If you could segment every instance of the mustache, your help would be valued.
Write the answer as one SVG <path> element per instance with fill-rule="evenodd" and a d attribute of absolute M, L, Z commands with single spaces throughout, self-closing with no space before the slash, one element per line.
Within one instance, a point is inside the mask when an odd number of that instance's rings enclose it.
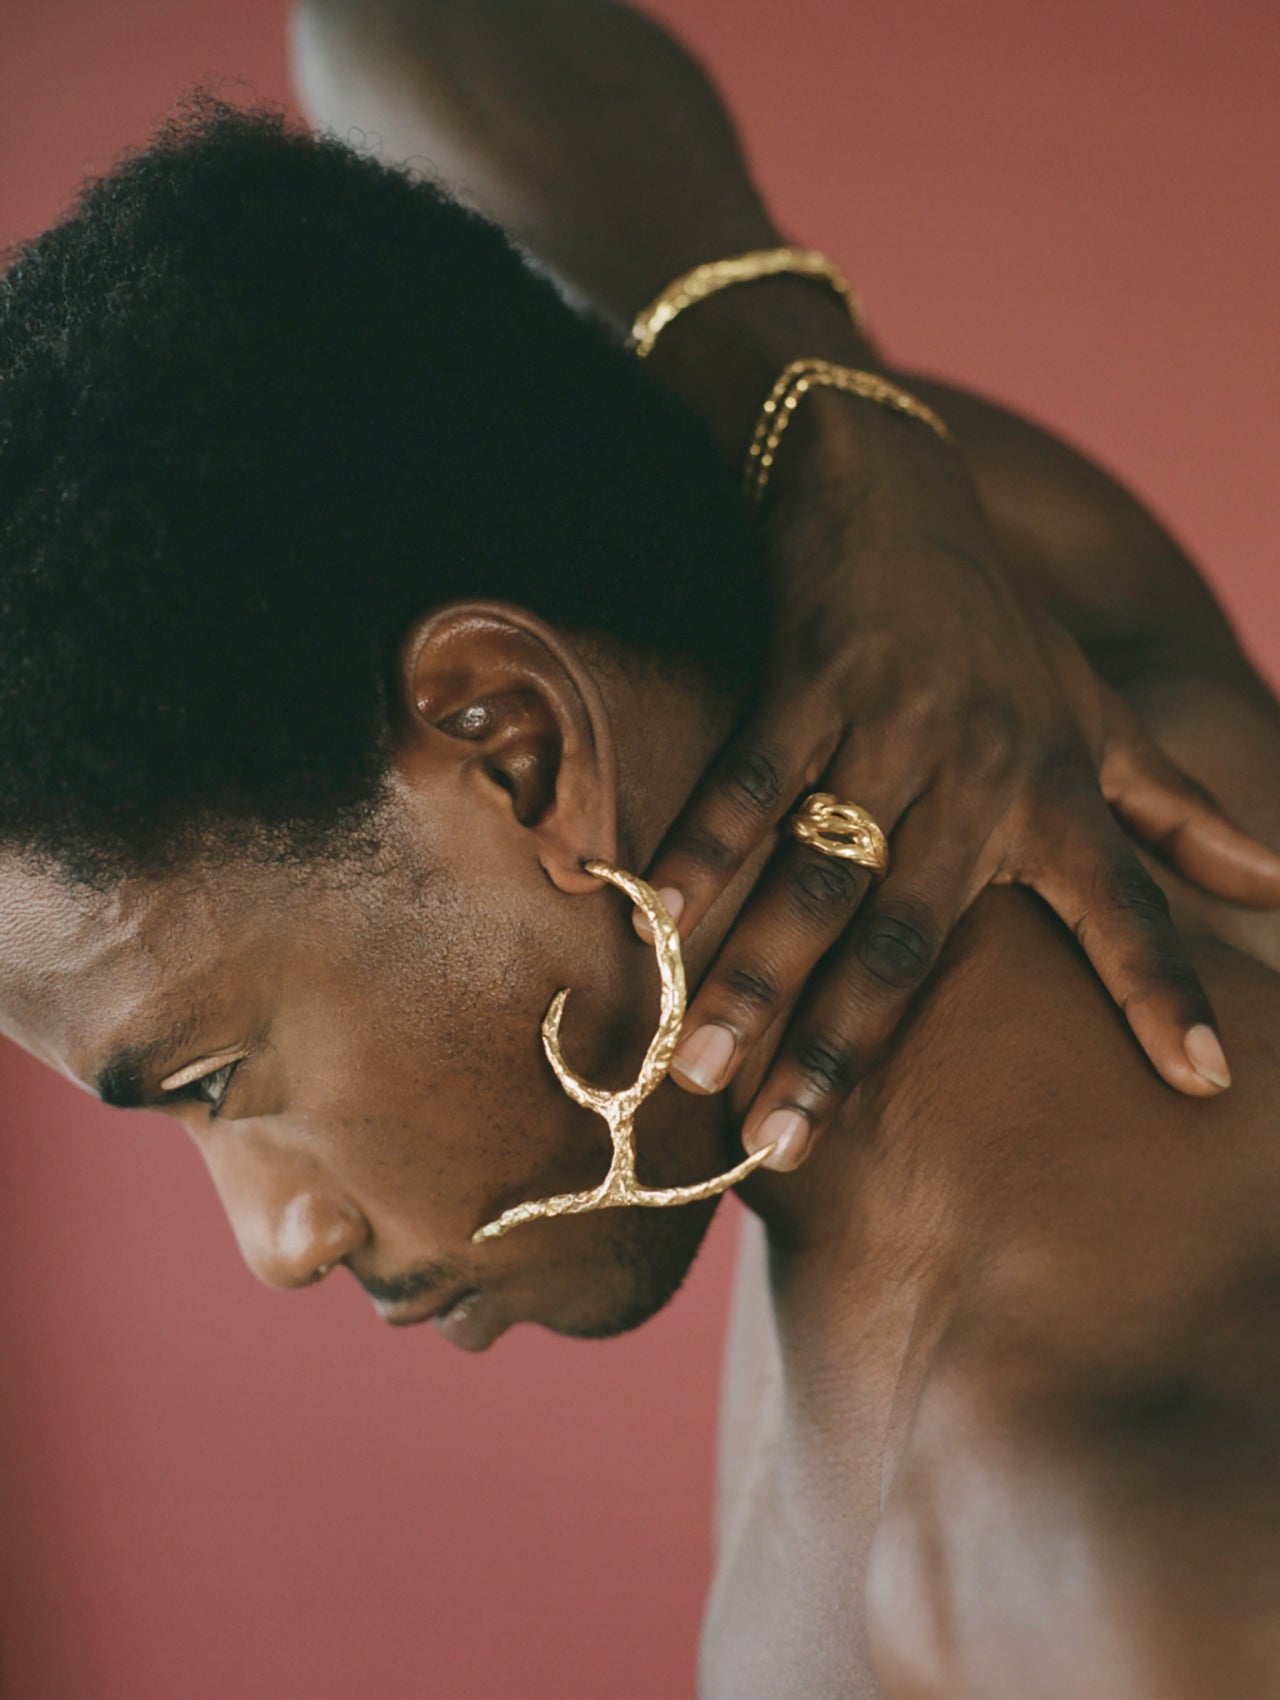
<path fill-rule="evenodd" d="M 465 1282 L 465 1275 L 457 1266 L 444 1263 L 432 1263 L 423 1265 L 401 1276 L 384 1279 L 352 1271 L 359 1283 L 372 1299 L 385 1305 L 405 1305 L 422 1296 Z"/>

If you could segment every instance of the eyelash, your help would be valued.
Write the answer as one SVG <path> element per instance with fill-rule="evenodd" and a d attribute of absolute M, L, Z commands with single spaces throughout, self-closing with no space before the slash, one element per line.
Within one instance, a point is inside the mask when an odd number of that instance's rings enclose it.
<path fill-rule="evenodd" d="M 233 1079 L 242 1059 L 238 1059 L 167 1095 L 167 1102 L 196 1102 L 208 1105 L 210 1121 L 217 1118 L 228 1096 Z M 215 1096 L 210 1095 L 209 1088 L 226 1077 L 220 1092 Z"/>

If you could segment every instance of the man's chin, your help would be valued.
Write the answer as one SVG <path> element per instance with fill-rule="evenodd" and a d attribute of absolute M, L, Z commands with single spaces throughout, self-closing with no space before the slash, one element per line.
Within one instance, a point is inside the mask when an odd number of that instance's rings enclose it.
<path fill-rule="evenodd" d="M 550 1331 L 569 1338 L 600 1340 L 619 1336 L 639 1328 L 666 1307 L 684 1284 L 711 1222 L 718 1199 L 673 1209 L 648 1210 L 638 1206 L 618 1212 L 619 1226 L 609 1245 L 607 1265 L 594 1285 L 577 1289 L 572 1300 L 555 1315 L 540 1320 Z"/>
<path fill-rule="evenodd" d="M 660 1311 L 669 1301 L 672 1294 L 656 1303 L 637 1303 L 628 1308 L 621 1307 L 606 1315 L 550 1321 L 543 1325 L 550 1331 L 563 1337 L 584 1340 L 599 1340 L 613 1338 L 638 1329 Z"/>

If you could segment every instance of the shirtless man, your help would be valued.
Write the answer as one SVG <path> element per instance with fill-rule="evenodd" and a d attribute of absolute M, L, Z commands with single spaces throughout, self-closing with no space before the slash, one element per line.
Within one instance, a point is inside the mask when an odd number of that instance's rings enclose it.
<path fill-rule="evenodd" d="M 991 894 L 970 913 L 885 1067 L 857 1087 L 837 1126 L 798 1176 L 751 1178 L 724 1404 L 717 1576 L 704 1632 L 703 1694 L 723 1700 L 781 1696 L 1167 1697 L 1280 1694 L 1280 1330 L 1275 1322 L 1280 1156 L 1276 1139 L 1280 942 L 1276 920 L 1201 902 L 1164 874 L 1231 1044 L 1237 1085 L 1211 1107 L 1176 1098 L 1143 1070 L 1078 954 L 1029 901 Z M 713 98 L 690 66 L 621 15 L 583 5 L 387 4 L 354 12 L 336 0 L 315 0 L 299 14 L 299 82 L 316 118 L 379 132 L 392 158 L 423 154 L 609 315 L 643 294 L 633 278 L 668 241 L 678 270 L 682 226 L 751 219 L 756 204 Z M 1167 747 L 1262 835 L 1280 839 L 1280 716 L 1214 617 L 1204 626 L 1188 562 L 1131 498 L 1061 445 L 991 406 L 910 377 L 958 433 L 1011 571 L 1050 601 Z M 861 363 L 864 352 L 803 284 L 754 308 L 745 291 L 699 307 L 664 369 L 737 449 L 744 419 L 708 395 L 731 390 L 765 319 L 798 349 Z M 758 1015 L 723 968 L 699 1007 L 737 1032 L 739 1055 L 777 1010 Z M 741 1115 L 766 1065 L 756 1058 L 732 1082 Z M 724 252 L 777 233 L 726 229 Z M 874 1028 L 873 999 L 853 997 L 852 1023 Z M 610 183 L 627 216 L 607 218 Z M 575 76 L 594 97 L 574 102 Z"/>
<path fill-rule="evenodd" d="M 642 1322 L 680 1282 L 711 1210 L 604 1212 L 525 1227 L 478 1249 L 471 1233 L 505 1206 L 599 1179 L 600 1125 L 559 1093 L 535 1042 L 551 994 L 571 986 L 565 1050 L 589 1079 L 626 1080 L 652 1029 L 652 961 L 585 860 L 644 866 L 749 691 L 756 604 L 738 513 L 699 437 L 521 271 L 489 230 L 351 158 L 218 114 L 136 162 L 15 276 L 4 333 L 27 332 L 7 389 L 6 675 L 0 997 L 6 1032 L 111 1102 L 148 1104 L 178 1116 L 201 1148 L 251 1267 L 279 1285 L 306 1285 L 343 1262 L 393 1322 L 436 1316 L 457 1343 L 481 1348 L 519 1320 L 592 1335 Z M 1277 1344 L 1269 1310 L 1278 1207 L 1275 924 L 1196 899 L 1170 881 L 1233 1056 L 1235 1085 L 1208 1103 L 1174 1093 L 1149 1070 L 1069 935 L 1021 893 L 984 896 L 961 924 L 883 1066 L 867 1073 L 798 1173 L 758 1173 L 741 1192 L 761 1226 L 746 1248 L 728 1392 L 720 1575 L 708 1620 L 703 1688 L 709 1696 L 1267 1696 L 1278 1689 Z M 1264 835 L 1280 769 L 1278 718 L 1167 539 L 1123 494 L 1057 444 L 971 399 L 931 391 L 970 456 L 1009 560 L 1055 589 L 1171 748 Z M 657 1185 L 700 1179 L 740 1155 L 724 1099 L 663 1085 L 639 1122 L 644 1178 Z M 687 940 L 692 976 L 706 968 L 761 863 L 758 854 Z M 372 298 L 383 316 L 349 349 L 355 304 Z M 712 617 L 681 587 L 700 560 Z M 324 497 L 310 520 L 298 503 L 321 465 Z M 330 324 L 301 310 L 323 274 Z M 740 1066 L 729 1097 L 742 1110 L 757 1082 Z M 85 574 L 85 536 L 113 576 Z M 1131 617 L 1139 577 L 1152 623 Z"/>

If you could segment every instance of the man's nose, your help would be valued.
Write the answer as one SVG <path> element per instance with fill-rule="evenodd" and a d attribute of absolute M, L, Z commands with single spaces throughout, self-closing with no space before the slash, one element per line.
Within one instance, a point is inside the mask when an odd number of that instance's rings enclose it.
<path fill-rule="evenodd" d="M 210 1168 L 246 1265 L 262 1282 L 278 1288 L 292 1289 L 313 1284 L 333 1265 L 366 1244 L 370 1227 L 358 1209 L 316 1164 L 269 1147 L 248 1148 L 243 1145 L 210 1160 Z"/>

